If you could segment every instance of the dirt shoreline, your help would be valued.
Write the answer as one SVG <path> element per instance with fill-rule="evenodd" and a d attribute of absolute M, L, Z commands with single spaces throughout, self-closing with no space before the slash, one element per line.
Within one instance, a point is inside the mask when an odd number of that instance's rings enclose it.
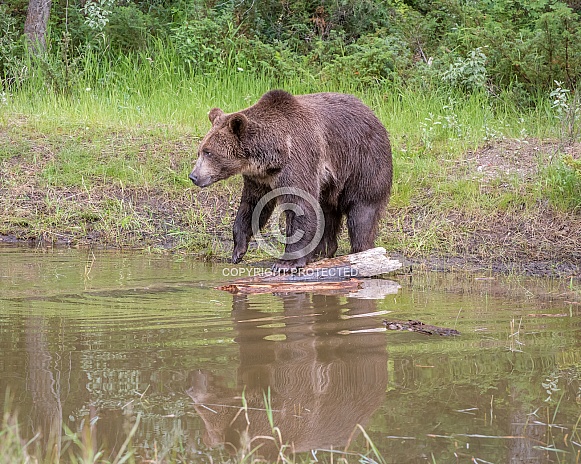
<path fill-rule="evenodd" d="M 544 260 L 484 261 L 473 256 L 465 257 L 454 255 L 445 256 L 437 255 L 431 255 L 409 258 L 398 252 L 391 252 L 389 256 L 400 261 L 404 264 L 400 273 L 411 274 L 415 271 L 428 272 L 462 272 L 492 275 L 502 275 L 513 274 L 536 277 L 572 278 L 576 280 L 581 280 L 581 260 L 562 261 L 552 260 Z M 48 241 L 41 239 L 20 239 L 14 235 L 0 235 L 0 246 L 15 246 L 33 248 L 58 248 L 97 249 L 128 252 L 142 252 L 148 247 L 142 246 L 114 246 L 94 241 L 75 240 L 71 237 L 54 241 Z M 196 259 L 226 263 L 230 262 L 226 256 L 201 256 L 196 252 L 176 251 L 169 245 L 156 249 L 171 253 L 183 253 L 192 255 Z M 240 265 L 269 267 L 271 260 L 257 260 L 251 256 L 244 261 Z M 225 241 L 222 246 L 227 250 L 232 244 Z M 169 239 L 168 242 L 173 244 L 173 240 Z"/>
<path fill-rule="evenodd" d="M 84 164 L 78 168 L 88 169 L 91 176 L 76 172 L 57 156 L 64 143 L 60 138 L 51 146 L 42 138 L 33 138 L 27 133 L 22 151 L 14 134 L 0 131 L 0 148 L 15 146 L 0 161 L 0 244 L 39 246 L 86 247 L 185 253 L 200 259 L 228 262 L 232 247 L 232 225 L 238 205 L 242 182 L 236 177 L 205 189 L 193 187 L 186 177 L 192 163 L 192 140 L 152 137 L 128 139 L 123 142 L 131 153 L 124 162 L 147 167 L 134 179 L 123 180 L 127 166 L 107 177 Z M 405 269 L 532 275 L 581 279 L 581 209 L 556 208 L 533 188 L 542 182 L 542 165 L 558 153 L 565 153 L 576 159 L 581 159 L 581 142 L 564 147 L 556 141 L 525 140 L 499 140 L 449 162 L 441 173 L 449 178 L 448 189 L 459 188 L 461 203 L 447 202 L 454 190 L 438 191 L 438 180 L 415 189 L 411 199 L 398 205 L 396 200 L 391 202 L 381 223 L 376 244 L 385 247 L 392 256 L 401 260 Z M 478 188 L 476 201 L 462 203 L 469 193 L 460 190 L 464 182 Z M 265 256 L 250 251 L 244 262 L 251 265 Z M 93 161 L 96 166 L 106 165 L 112 158 L 108 152 Z M 339 255 L 348 253 L 346 232 L 341 237 Z M 486 198 L 495 206 L 504 194 L 509 200 L 501 206 L 487 207 Z M 119 144 L 118 135 L 99 143 Z"/>

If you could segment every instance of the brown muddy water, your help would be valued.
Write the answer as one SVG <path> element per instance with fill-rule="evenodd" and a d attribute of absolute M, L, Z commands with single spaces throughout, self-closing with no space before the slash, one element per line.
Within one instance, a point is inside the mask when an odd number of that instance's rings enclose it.
<path fill-rule="evenodd" d="M 37 250 L 0 247 L 0 398 L 10 403 L 3 408 L 17 412 L 23 437 L 41 444 L 53 443 L 52 450 L 72 449 L 66 435 L 77 431 L 85 445 L 104 450 L 103 458 L 113 460 L 139 417 L 131 445 L 138 462 L 168 453 L 178 462 L 223 462 L 260 445 L 257 454 L 275 461 L 283 442 L 286 452 L 298 461 L 308 459 L 329 462 L 343 457 L 349 462 L 490 462 L 497 463 L 578 462 L 581 449 L 581 329 L 579 307 L 567 281 L 436 273 L 392 277 L 402 288 L 377 300 L 343 295 L 232 295 L 213 288 L 229 279 L 230 265 L 196 262 L 188 257 L 71 250 Z M 460 337 L 442 337 L 384 330 L 383 320 L 416 320 L 461 331 Z"/>

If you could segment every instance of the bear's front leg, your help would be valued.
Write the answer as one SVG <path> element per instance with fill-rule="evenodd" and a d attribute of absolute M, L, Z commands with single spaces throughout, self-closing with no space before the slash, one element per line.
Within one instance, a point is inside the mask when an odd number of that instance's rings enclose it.
<path fill-rule="evenodd" d="M 248 247 L 248 243 L 252 235 L 251 221 L 247 220 L 244 211 L 241 215 L 240 208 L 236 217 L 233 228 L 233 233 L 234 247 L 232 255 L 232 263 L 236 264 L 240 262 L 247 251 Z"/>
<path fill-rule="evenodd" d="M 309 193 L 303 190 L 296 189 L 297 193 L 290 195 L 283 199 L 283 204 L 288 205 L 295 205 L 286 209 L 286 223 L 285 252 L 272 268 L 276 272 L 295 272 L 306 265 L 313 260 L 313 253 L 320 241 L 324 231 L 324 217 L 319 205 Z"/>
<path fill-rule="evenodd" d="M 251 180 L 245 177 L 244 182 L 240 205 L 234 222 L 233 231 L 234 248 L 232 255 L 232 262 L 236 264 L 240 262 L 247 251 L 249 242 L 253 235 L 265 225 L 272 213 L 275 205 L 275 201 L 271 201 L 263 205 L 260 214 L 258 224 L 253 224 L 252 221 L 254 211 L 261 198 L 268 193 L 270 189 Z"/>

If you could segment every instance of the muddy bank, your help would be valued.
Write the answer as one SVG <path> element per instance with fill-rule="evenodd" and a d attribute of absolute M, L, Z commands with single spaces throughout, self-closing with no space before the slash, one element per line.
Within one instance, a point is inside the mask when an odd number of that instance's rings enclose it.
<path fill-rule="evenodd" d="M 529 260 L 524 257 L 511 260 L 500 260 L 490 259 L 484 256 L 432 255 L 409 257 L 397 251 L 391 251 L 390 256 L 401 261 L 404 266 L 400 273 L 411 274 L 415 271 L 462 272 L 493 274 L 519 274 L 537 277 L 553 277 L 581 279 L 581 260 L 577 257 L 566 258 L 559 260 Z M 38 247 L 63 247 L 134 250 L 139 251 L 147 249 L 163 252 L 173 252 L 191 254 L 199 259 L 220 262 L 229 262 L 229 252 L 233 245 L 231 240 L 221 236 L 208 238 L 215 251 L 218 247 L 221 252 L 207 253 L 184 249 L 173 236 L 156 235 L 142 241 L 123 244 L 115 244 L 100 240 L 98 233 L 83 237 L 77 237 L 72 234 L 51 232 L 39 237 L 32 237 L 24 231 L 17 231 L 16 234 L 0 235 L 0 245 Z M 273 261 L 254 258 L 251 251 L 247 258 L 242 264 L 263 266 L 268 269 Z"/>
<path fill-rule="evenodd" d="M 504 274 L 519 274 L 537 277 L 559 277 L 563 278 L 572 277 L 576 279 L 581 279 L 581 263 L 579 259 L 567 261 L 557 261 L 553 260 L 541 261 L 492 261 L 488 262 L 474 258 L 465 258 L 456 256 L 442 257 L 429 256 L 423 259 L 409 260 L 403 260 L 411 269 L 416 268 L 422 270 L 450 272 L 454 272 L 463 271 L 477 273 Z"/>
<path fill-rule="evenodd" d="M 187 253 L 201 258 L 227 262 L 232 249 L 231 231 L 241 189 L 241 179 L 234 178 L 206 189 L 199 189 L 188 183 L 187 174 L 192 164 L 192 152 L 186 148 L 195 144 L 193 140 L 166 140 L 144 136 L 123 142 L 136 154 L 128 155 L 118 173 L 104 175 L 99 171 L 91 171 L 91 175 L 69 173 L 66 162 L 58 159 L 58 147 L 48 145 L 44 139 L 27 139 L 25 151 L 12 150 L 10 156 L 0 157 L 0 244 L 26 243 L 35 246 L 61 246 L 136 249 Z M 489 144 L 475 152 L 468 152 L 445 171 L 448 192 L 438 192 L 436 183 L 418 188 L 405 206 L 398 206 L 398 201 L 392 201 L 381 224 L 376 244 L 385 247 L 391 255 L 403 261 L 407 269 L 450 271 L 462 270 L 498 273 L 514 273 L 538 276 L 581 277 L 581 210 L 553 207 L 545 198 L 531 199 L 531 186 L 541 182 L 540 174 L 543 164 L 557 153 L 565 153 L 578 160 L 581 155 L 581 143 L 561 147 L 557 142 L 530 140 L 523 141 L 501 141 Z M 478 195 L 467 198 L 466 205 L 445 204 L 451 194 L 466 195 L 461 186 L 467 183 L 478 188 Z M 508 192 L 512 196 L 502 207 L 490 208 L 489 203 Z M 149 170 L 134 178 L 120 177 L 145 165 Z M 251 249 L 245 263 L 266 259 Z M 111 157 L 99 154 L 93 164 L 111 164 Z M 16 144 L 10 134 L 4 133 L 0 140 L 4 146 Z M 343 232 L 340 253 L 348 253 L 348 239 Z"/>

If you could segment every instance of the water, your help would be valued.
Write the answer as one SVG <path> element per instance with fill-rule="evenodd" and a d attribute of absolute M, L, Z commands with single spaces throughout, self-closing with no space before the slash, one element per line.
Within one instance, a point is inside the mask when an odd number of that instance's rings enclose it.
<path fill-rule="evenodd" d="M 136 422 L 132 444 L 138 460 L 165 455 L 177 461 L 218 462 L 261 445 L 259 454 L 275 460 L 283 442 L 288 444 L 287 453 L 309 452 L 322 462 L 341 457 L 356 463 L 362 455 L 387 462 L 578 462 L 580 449 L 581 369 L 579 306 L 565 281 L 434 273 L 394 277 L 401 289 L 378 300 L 353 298 L 345 295 L 232 295 L 214 288 L 229 279 L 224 275 L 228 265 L 196 262 L 186 257 L 128 253 L 0 248 L 0 398 L 9 400 L 3 409 L 17 412 L 23 437 L 29 439 L 41 432 L 34 443 L 66 456 L 74 448 L 65 431 L 77 432 L 84 446 L 104 450 L 104 457 L 113 461 Z M 461 331 L 461 337 L 442 337 L 385 330 L 383 320 L 416 320 Z M 272 433 L 268 410 L 277 429 Z"/>

